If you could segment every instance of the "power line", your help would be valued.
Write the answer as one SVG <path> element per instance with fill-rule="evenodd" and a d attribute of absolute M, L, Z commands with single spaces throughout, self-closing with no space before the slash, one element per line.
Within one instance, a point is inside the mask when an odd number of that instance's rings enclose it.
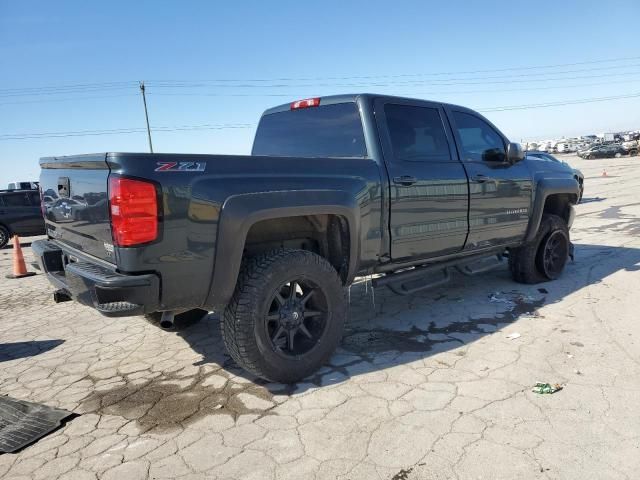
<path fill-rule="evenodd" d="M 146 128 L 135 128 L 110 129 L 100 130 L 89 130 L 54 132 L 18 133 L 0 135 L 0 141 L 5 140 L 14 140 L 69 137 L 86 136 L 96 136 L 140 133 L 147 132 Z M 154 131 L 167 132 L 194 130 L 214 130 L 251 128 L 256 124 L 202 124 L 200 125 L 165 126 L 151 127 Z"/>
<path fill-rule="evenodd" d="M 199 87 L 215 86 L 234 87 L 247 87 L 251 86 L 253 88 L 270 87 L 275 85 L 265 85 L 259 84 L 255 85 L 223 83 L 219 80 L 185 80 L 181 81 L 158 81 L 146 82 L 150 85 L 160 88 Z M 501 79 L 517 77 L 535 77 L 555 75 L 563 75 L 572 73 L 589 72 L 593 72 L 593 68 L 577 69 L 554 72 L 527 73 L 519 74 L 506 75 L 457 78 L 448 78 L 440 80 L 436 79 L 427 81 L 436 82 L 464 81 L 475 80 L 484 80 Z M 426 80 L 406 80 L 402 81 L 394 81 L 393 85 L 402 84 L 422 83 Z M 632 64 L 630 65 L 620 65 L 607 68 L 631 68 L 640 67 L 640 64 Z M 283 87 L 292 87 L 297 85 L 283 84 L 277 84 L 274 86 Z M 614 73 L 608 75 L 622 75 L 630 72 Z M 304 84 L 301 86 L 315 86 L 315 84 Z M 380 78 L 390 78 L 394 76 L 380 76 Z M 219 82 L 223 84 L 220 85 L 211 85 Z M 590 78 L 588 74 L 585 78 Z M 355 84 L 345 84 L 350 86 Z M 564 78 L 558 78 L 560 81 Z M 325 86 L 329 84 L 320 84 Z"/>
<path fill-rule="evenodd" d="M 471 78 L 467 79 L 460 78 L 440 80 L 432 80 L 426 81 L 418 80 L 397 82 L 351 83 L 334 84 L 330 83 L 304 84 L 289 84 L 285 83 L 277 84 L 252 84 L 248 83 L 240 84 L 212 84 L 200 83 L 165 85 L 149 82 L 148 86 L 154 88 L 168 89 L 183 88 L 187 89 L 198 88 L 219 88 L 228 89 L 232 88 L 261 89 L 286 88 L 323 88 L 327 87 L 340 88 L 384 87 L 397 86 L 420 86 L 424 85 L 441 86 L 476 85 L 493 85 L 519 83 L 532 83 L 599 78 L 622 76 L 628 77 L 640 75 L 640 71 L 632 71 L 630 72 L 616 72 L 593 75 L 582 75 L 553 78 L 542 78 L 499 80 L 483 81 L 489 80 L 489 76 L 484 79 L 479 78 L 475 79 Z M 481 81 L 467 81 L 469 80 L 483 80 Z"/>
<path fill-rule="evenodd" d="M 25 87 L 4 89 L 0 89 L 0 94 L 23 93 L 28 93 L 44 91 L 50 91 L 92 88 L 124 86 L 132 86 L 137 84 L 133 81 L 115 81 L 113 82 L 90 83 L 80 84 L 63 85 L 53 86 L 29 87 Z"/>
<path fill-rule="evenodd" d="M 444 72 L 418 73 L 409 73 L 390 75 L 353 75 L 349 76 L 268 78 L 256 79 L 220 79 L 192 81 L 178 80 L 158 80 L 151 82 L 163 87 L 176 86 L 193 86 L 193 84 L 245 82 L 254 83 L 260 82 L 303 81 L 359 80 L 378 79 L 391 79 L 407 77 L 424 77 L 462 75 L 485 73 L 512 72 L 538 70 L 585 65 L 593 65 L 609 63 L 623 62 L 640 59 L 636 57 L 624 57 L 557 64 L 479 70 Z M 67 93 L 77 93 L 107 90 L 127 89 L 138 86 L 138 81 L 114 81 L 111 82 L 88 83 L 0 89 L 0 97 L 22 96 L 29 95 L 55 95 Z M 588 71 L 592 69 L 575 69 L 563 72 L 545 72 L 524 74 L 513 74 L 512 77 L 555 75 L 583 71 Z M 606 68 L 624 68 L 634 67 L 639 65 L 615 65 Z M 489 79 L 493 77 L 481 77 L 477 79 Z M 278 85 L 278 87 L 291 87 L 288 85 Z M 450 81 L 458 79 L 445 79 L 441 81 Z M 242 85 L 228 85 L 241 88 Z M 254 85 L 254 87 L 262 86 L 273 87 L 265 85 Z M 470 78 L 458 80 L 472 80 Z M 326 86 L 335 86 L 331 83 Z M 307 87 L 314 85 L 303 85 Z"/>
<path fill-rule="evenodd" d="M 640 72 L 615 72 L 593 75 L 583 75 L 558 78 L 541 78 L 483 81 L 466 81 L 471 79 L 453 79 L 430 81 L 392 82 L 363 83 L 359 84 L 329 84 L 307 85 L 275 84 L 267 85 L 233 84 L 210 85 L 194 83 L 187 85 L 161 85 L 151 84 L 152 89 L 189 89 L 206 87 L 213 88 L 265 88 L 269 89 L 276 88 L 316 88 L 321 87 L 344 88 L 395 87 L 402 86 L 407 87 L 430 86 L 438 87 L 476 85 L 487 85 L 520 84 L 603 78 L 623 76 L 626 78 L 639 76 Z M 147 92 L 153 95 L 175 95 L 231 97 L 254 96 L 291 96 L 291 94 L 271 94 L 265 93 L 255 94 L 223 93 L 163 93 Z M 631 82 L 630 80 L 614 81 L 609 82 L 571 85 L 555 85 L 539 88 L 531 87 L 511 90 L 501 89 L 501 91 L 539 90 L 559 88 L 571 88 L 584 86 Z M 33 95 L 37 96 L 92 92 L 101 90 L 96 89 L 90 90 L 85 89 L 76 91 L 68 91 L 57 93 L 29 93 L 0 95 L 0 98 Z M 75 98 L 64 98 L 63 99 L 29 100 L 0 102 L 0 106 L 54 101 L 71 101 Z M 117 94 L 113 95 L 108 95 L 76 97 L 80 100 L 106 98 L 124 96 L 133 96 L 130 94 Z M 449 94 L 466 93 L 483 93 L 487 91 L 477 91 L 459 92 L 452 91 L 448 92 L 432 92 Z M 131 87 L 104 87 L 111 91 Z M 501 77 L 484 77 L 488 79 Z"/>
<path fill-rule="evenodd" d="M 63 94 L 86 93 L 122 90 L 127 90 L 132 88 L 132 85 L 112 85 L 110 86 L 102 86 L 79 88 L 74 88 L 51 90 L 29 91 L 20 92 L 0 93 L 0 97 L 5 98 L 10 97 L 35 96 L 59 95 Z"/>
<path fill-rule="evenodd" d="M 201 92 L 189 93 L 191 92 L 167 93 L 163 92 L 157 93 L 147 93 L 153 96 L 176 96 L 181 97 L 185 96 L 208 97 L 281 97 L 291 98 L 295 97 L 295 94 L 287 93 L 219 93 Z M 579 84 L 550 86 L 528 87 L 508 89 L 499 89 L 500 93 L 505 92 L 535 91 L 544 90 L 567 89 L 573 89 L 583 87 L 597 86 L 617 84 L 635 83 L 639 80 L 614 80 L 614 81 Z M 496 89 L 485 90 L 465 90 L 443 91 L 416 91 L 408 93 L 393 95 L 408 96 L 421 94 L 430 95 L 451 95 L 481 93 L 496 93 Z"/>
<path fill-rule="evenodd" d="M 0 106 L 5 105 L 12 105 L 40 103 L 59 102 L 71 101 L 84 100 L 89 100 L 111 98 L 128 97 L 139 96 L 136 94 L 117 94 L 113 95 L 109 95 L 89 96 L 70 98 L 52 98 L 46 99 L 28 100 L 16 101 L 4 102 L 0 102 Z"/>
<path fill-rule="evenodd" d="M 28 133 L 22 133 L 6 134 L 0 135 L 0 141 L 5 140 L 15 140 L 49 138 L 71 137 L 80 136 L 95 136 L 140 133 L 145 132 L 145 128 L 125 128 L 121 129 L 97 130 L 89 130 L 58 132 Z M 596 97 L 557 102 L 553 102 L 533 104 L 503 106 L 477 109 L 482 112 L 494 112 L 531 109 L 600 102 L 631 98 L 636 98 L 640 97 L 640 93 L 633 93 L 631 94 L 603 97 Z M 232 129 L 253 128 L 256 124 L 244 123 L 237 124 L 213 124 L 166 126 L 152 127 L 154 131 L 169 132 L 192 130 L 213 130 Z"/>
<path fill-rule="evenodd" d="M 454 75 L 514 71 L 564 67 L 593 64 L 608 63 L 613 63 L 622 61 L 639 60 L 639 56 L 633 57 L 621 57 L 609 59 L 602 59 L 578 62 L 519 67 L 511 67 L 496 69 L 492 69 L 465 71 L 439 72 L 423 73 L 410 73 L 390 75 L 367 75 L 345 76 L 319 77 L 288 77 L 272 78 L 244 79 L 240 78 L 232 79 L 218 79 L 210 81 L 231 82 L 245 81 L 252 82 L 294 81 L 336 80 L 366 79 L 377 78 L 394 78 L 412 76 L 439 76 Z M 163 80 L 170 82 L 177 80 Z"/>
<path fill-rule="evenodd" d="M 483 109 L 479 109 L 480 112 L 493 112 L 517 110 L 528 109 L 552 107 L 588 103 L 593 103 L 614 100 L 640 97 L 640 93 L 636 93 L 634 94 L 623 95 L 604 97 L 598 97 L 565 101 L 541 103 L 536 104 L 518 105 L 495 107 Z"/>

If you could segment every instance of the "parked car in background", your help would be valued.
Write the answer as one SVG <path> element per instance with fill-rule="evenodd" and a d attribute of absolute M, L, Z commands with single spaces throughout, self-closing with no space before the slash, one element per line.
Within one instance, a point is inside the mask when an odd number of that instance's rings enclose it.
<path fill-rule="evenodd" d="M 39 190 L 4 190 L 0 191 L 0 248 L 4 248 L 13 234 L 26 236 L 39 235 L 45 234 L 45 225 L 41 208 L 40 197 Z"/>
<path fill-rule="evenodd" d="M 572 167 L 566 162 L 560 160 L 554 156 L 548 153 L 539 151 L 527 151 L 526 155 L 528 159 L 548 161 L 558 163 L 569 169 L 573 172 L 575 178 L 579 185 L 580 189 L 578 203 L 582 198 L 584 190 L 584 174 L 579 170 Z"/>
<path fill-rule="evenodd" d="M 640 144 L 640 140 L 631 140 L 633 141 L 628 141 L 623 143 L 622 146 L 623 148 L 629 156 L 634 156 L 638 155 L 639 148 Z"/>
<path fill-rule="evenodd" d="M 8 190 L 38 190 L 38 186 L 39 184 L 38 182 L 22 181 L 14 181 L 16 182 L 12 182 L 8 183 Z"/>
<path fill-rule="evenodd" d="M 627 152 L 621 145 L 615 144 L 605 144 L 603 145 L 593 146 L 587 150 L 579 152 L 578 153 L 579 156 L 586 159 L 605 158 L 618 158 L 626 154 Z"/>
<path fill-rule="evenodd" d="M 555 149 L 558 153 L 568 153 L 575 152 L 577 149 L 575 145 L 571 143 L 566 142 L 563 142 L 556 144 Z"/>

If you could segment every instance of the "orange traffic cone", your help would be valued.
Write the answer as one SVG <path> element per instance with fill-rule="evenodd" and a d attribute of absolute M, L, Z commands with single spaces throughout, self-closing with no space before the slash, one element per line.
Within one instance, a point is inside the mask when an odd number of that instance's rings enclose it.
<path fill-rule="evenodd" d="M 602 177 L 606 177 L 608 176 L 606 170 L 603 170 L 602 175 Z"/>
<path fill-rule="evenodd" d="M 13 274 L 7 275 L 6 278 L 13 278 L 11 279 L 20 278 L 35 275 L 35 272 L 27 272 L 26 266 L 19 239 L 18 235 L 13 235 Z"/>

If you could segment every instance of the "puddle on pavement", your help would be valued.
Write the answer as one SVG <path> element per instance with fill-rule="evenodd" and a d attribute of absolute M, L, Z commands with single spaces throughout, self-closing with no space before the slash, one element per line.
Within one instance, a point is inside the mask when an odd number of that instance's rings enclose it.
<path fill-rule="evenodd" d="M 227 415 L 235 419 L 241 415 L 253 414 L 267 415 L 275 405 L 273 394 L 262 383 L 243 379 L 241 383 L 227 377 L 225 368 L 212 372 L 204 373 L 206 367 L 199 367 L 196 374 L 189 376 L 166 373 L 150 380 L 137 379 L 111 388 L 102 387 L 95 391 L 81 403 L 79 410 L 85 413 L 95 413 L 105 415 L 115 415 L 136 421 L 143 429 L 176 427 L 192 423 L 210 415 Z M 97 379 L 89 377 L 95 383 Z"/>
<path fill-rule="evenodd" d="M 512 302 L 512 308 L 502 313 L 473 316 L 465 320 L 455 321 L 445 326 L 437 326 L 433 320 L 425 330 L 414 325 L 410 330 L 396 330 L 380 328 L 355 329 L 347 330 L 342 342 L 341 347 L 353 353 L 365 356 L 377 353 L 395 351 L 403 353 L 427 352 L 437 349 L 438 345 L 452 342 L 456 342 L 461 345 L 470 342 L 456 337 L 455 334 L 477 334 L 478 338 L 491 333 L 516 320 L 522 315 L 535 313 L 537 309 L 543 305 L 545 298 L 537 299 L 518 295 L 510 299 L 505 299 L 505 303 Z"/>

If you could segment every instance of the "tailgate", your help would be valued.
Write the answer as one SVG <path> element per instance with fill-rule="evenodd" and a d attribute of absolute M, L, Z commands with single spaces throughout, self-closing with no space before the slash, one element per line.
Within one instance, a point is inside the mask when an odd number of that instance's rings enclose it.
<path fill-rule="evenodd" d="M 94 154 L 44 158 L 40 160 L 41 172 L 40 183 L 47 234 L 53 239 L 92 256 L 114 263 L 109 211 L 108 188 L 109 167 L 106 161 L 106 154 Z"/>

